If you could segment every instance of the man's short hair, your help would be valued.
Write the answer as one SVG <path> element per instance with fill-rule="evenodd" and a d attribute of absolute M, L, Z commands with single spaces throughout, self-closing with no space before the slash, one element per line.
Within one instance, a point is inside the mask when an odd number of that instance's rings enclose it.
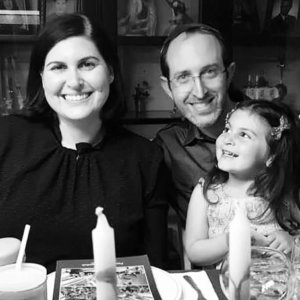
<path fill-rule="evenodd" d="M 228 45 L 223 37 L 219 31 L 211 26 L 199 23 L 193 23 L 191 24 L 185 24 L 177 26 L 169 35 L 164 42 L 160 52 L 160 64 L 162 75 L 169 79 L 169 67 L 166 58 L 169 47 L 172 41 L 177 38 L 180 34 L 185 33 L 189 35 L 197 33 L 211 35 L 215 37 L 218 41 L 221 47 L 223 63 L 227 68 L 232 61 L 232 48 Z"/>

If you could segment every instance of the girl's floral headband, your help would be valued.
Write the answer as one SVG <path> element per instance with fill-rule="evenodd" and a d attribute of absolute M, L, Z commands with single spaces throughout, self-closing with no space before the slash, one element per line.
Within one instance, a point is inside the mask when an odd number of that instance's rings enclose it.
<path fill-rule="evenodd" d="M 286 130 L 290 129 L 290 123 L 288 121 L 286 116 L 282 115 L 280 118 L 280 125 L 276 127 L 272 127 L 271 131 L 271 135 L 274 139 L 275 140 L 279 140 L 281 138 L 282 134 L 283 131 Z"/>
<path fill-rule="evenodd" d="M 278 140 L 281 138 L 283 130 L 284 131 L 290 129 L 291 126 L 286 116 L 282 115 L 280 118 L 280 125 L 276 127 L 272 127 L 271 130 L 271 135 L 274 140 Z M 227 113 L 225 120 L 225 124 L 227 124 L 229 119 L 231 115 L 237 108 L 233 108 L 230 112 Z"/>

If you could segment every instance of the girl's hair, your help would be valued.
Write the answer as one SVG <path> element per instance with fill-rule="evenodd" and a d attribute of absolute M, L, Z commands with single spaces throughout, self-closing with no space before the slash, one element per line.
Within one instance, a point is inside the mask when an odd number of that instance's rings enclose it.
<path fill-rule="evenodd" d="M 237 110 L 246 110 L 263 118 L 271 127 L 270 135 L 266 137 L 270 150 L 270 155 L 273 159 L 271 165 L 261 169 L 255 177 L 254 182 L 248 189 L 248 194 L 251 195 L 261 197 L 269 201 L 269 206 L 274 213 L 280 225 L 285 228 L 283 215 L 288 197 L 292 197 L 299 208 L 298 198 L 299 178 L 300 180 L 299 171 L 300 156 L 299 124 L 298 118 L 293 113 L 288 106 L 281 103 L 276 103 L 264 100 L 247 100 L 238 103 L 235 109 L 227 116 L 230 118 L 231 113 Z M 221 170 L 215 166 L 207 175 L 203 188 L 205 198 L 209 201 L 207 194 L 208 189 L 213 189 L 216 185 L 224 183 L 228 180 L 228 173 Z"/>
<path fill-rule="evenodd" d="M 112 43 L 102 30 L 88 19 L 85 15 L 77 14 L 66 14 L 53 18 L 47 23 L 38 37 L 35 43 L 31 54 L 29 72 L 27 86 L 27 93 L 24 105 L 23 114 L 27 116 L 38 117 L 44 119 L 52 118 L 56 115 L 46 101 L 41 77 L 46 57 L 50 50 L 59 42 L 71 37 L 82 36 L 88 37 L 96 46 L 99 52 L 114 75 L 114 80 L 110 86 L 110 93 L 107 100 L 100 113 L 100 117 L 103 122 L 110 123 L 118 121 L 125 111 L 125 104 L 122 89 L 119 61 L 116 51 Z"/>

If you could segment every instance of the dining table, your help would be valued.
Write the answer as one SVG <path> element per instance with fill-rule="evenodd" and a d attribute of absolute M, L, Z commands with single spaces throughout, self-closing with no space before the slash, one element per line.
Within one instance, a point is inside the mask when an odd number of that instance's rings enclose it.
<path fill-rule="evenodd" d="M 169 274 L 173 277 L 178 280 L 182 288 L 182 295 L 180 299 L 181 300 L 195 299 L 198 300 L 227 300 L 227 298 L 224 294 L 221 288 L 219 274 L 220 276 L 220 270 L 214 269 L 207 269 L 202 270 L 193 269 L 189 270 L 185 270 L 169 271 Z M 192 287 L 185 278 L 187 276 L 193 279 L 193 281 L 196 286 Z M 198 295 L 196 289 L 200 289 L 200 295 Z"/>
<path fill-rule="evenodd" d="M 219 278 L 220 271 L 216 269 L 199 270 L 195 269 L 187 270 L 171 270 L 167 271 L 151 266 L 156 285 L 162 300 L 227 300 L 227 299 L 222 290 Z M 47 300 L 59 300 L 57 299 L 53 299 L 53 292 L 55 273 L 48 274 L 47 291 L 48 295 Z"/>

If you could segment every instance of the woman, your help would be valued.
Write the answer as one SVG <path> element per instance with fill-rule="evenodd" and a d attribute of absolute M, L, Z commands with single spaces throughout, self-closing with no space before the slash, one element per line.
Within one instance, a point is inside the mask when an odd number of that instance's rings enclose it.
<path fill-rule="evenodd" d="M 57 17 L 48 22 L 34 45 L 31 57 L 25 105 L 23 116 L 10 116 L 0 118 L 0 237 L 9 236 L 21 238 L 25 223 L 31 224 L 31 230 L 26 250 L 27 261 L 44 264 L 52 272 L 58 259 L 75 259 L 92 258 L 91 230 L 96 226 L 95 207 L 102 206 L 110 224 L 115 229 L 116 251 L 117 256 L 129 256 L 147 253 L 153 265 L 162 266 L 166 247 L 166 205 L 161 192 L 161 169 L 162 155 L 159 149 L 151 142 L 117 126 L 124 109 L 123 99 L 121 96 L 118 59 L 108 39 L 83 15 L 72 14 Z"/>

